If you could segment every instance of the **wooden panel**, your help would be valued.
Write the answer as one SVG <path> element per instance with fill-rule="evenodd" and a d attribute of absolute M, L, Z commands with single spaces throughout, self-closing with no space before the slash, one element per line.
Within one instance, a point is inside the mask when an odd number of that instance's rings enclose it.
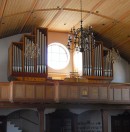
<path fill-rule="evenodd" d="M 24 99 L 25 97 L 26 92 L 25 94 L 26 90 L 25 92 L 25 85 L 23 84 L 14 84 L 13 87 L 13 93 L 14 91 L 13 97 L 14 99 L 21 98 L 19 99 Z"/>
<path fill-rule="evenodd" d="M 110 88 L 109 91 L 109 100 L 113 100 L 114 99 L 113 96 L 113 88 Z"/>
<path fill-rule="evenodd" d="M 99 87 L 99 98 L 102 99 L 108 99 L 108 92 L 107 87 Z"/>
<path fill-rule="evenodd" d="M 27 99 L 34 99 L 35 97 L 35 86 L 34 85 L 30 85 L 26 84 L 25 88 L 26 86 L 26 95 L 25 95 Z"/>
<path fill-rule="evenodd" d="M 0 84 L 0 101 L 7 101 L 5 100 L 9 101 L 9 97 L 10 91 L 9 82 L 8 84 L 4 83 L 2 84 Z"/>
<path fill-rule="evenodd" d="M 1 91 L 1 97 L 2 101 L 4 99 L 9 99 L 9 86 L 5 86 L 1 88 L 0 87 Z"/>
<path fill-rule="evenodd" d="M 92 99 L 98 99 L 99 95 L 98 94 L 98 87 L 91 86 L 93 87 L 89 87 L 89 98 Z"/>
<path fill-rule="evenodd" d="M 125 100 L 129 100 L 130 98 L 130 92 L 129 88 L 123 88 L 122 91 L 122 100 L 124 101 Z"/>
<path fill-rule="evenodd" d="M 59 92 L 60 90 L 59 94 L 59 98 L 62 99 L 67 99 L 68 97 L 68 86 L 66 85 L 59 85 Z"/>
<path fill-rule="evenodd" d="M 114 100 L 116 101 L 119 100 L 117 101 L 121 100 L 121 89 L 119 88 L 114 88 Z"/>
<path fill-rule="evenodd" d="M 45 85 L 35 85 L 36 93 L 35 92 L 36 98 L 37 99 L 44 99 L 45 97 Z"/>
<path fill-rule="evenodd" d="M 71 99 L 79 99 L 79 91 L 77 86 L 68 86 L 69 92 L 68 98 Z M 72 101 L 74 100 L 69 100 Z"/>
<path fill-rule="evenodd" d="M 50 85 L 48 84 L 44 87 L 46 88 L 45 92 L 45 96 L 46 98 L 45 99 L 49 101 L 50 100 L 54 100 L 55 94 L 54 96 L 55 91 L 53 90 L 55 90 L 54 85 Z"/>

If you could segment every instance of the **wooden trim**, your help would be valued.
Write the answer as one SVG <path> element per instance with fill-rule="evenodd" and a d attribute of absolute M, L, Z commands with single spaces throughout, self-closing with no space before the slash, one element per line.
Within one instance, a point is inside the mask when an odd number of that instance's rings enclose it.
<path fill-rule="evenodd" d="M 82 10 L 82 12 L 95 15 L 103 18 L 107 18 L 106 19 L 114 21 L 115 19 L 112 18 L 104 15 L 98 14 L 92 11 L 84 10 Z M 44 11 L 42 12 L 47 11 L 55 11 L 55 10 L 59 11 L 62 9 L 60 8 L 49 8 L 47 9 L 37 9 L 32 11 L 34 12 L 39 12 Z M 30 11 L 26 11 L 18 13 L 16 13 L 4 16 L 3 18 L 8 17 L 19 15 L 29 13 L 31 15 L 32 12 L 31 13 L 31 9 Z M 63 8 L 62 11 L 68 11 L 81 12 L 81 10 L 79 9 L 65 8 Z M 94 8 L 95 10 L 97 9 L 95 8 Z M 99 4 L 100 6 L 100 1 Z M 30 17 L 29 15 L 29 17 L 28 20 Z M 28 21 L 27 18 L 26 20 Z"/>
<path fill-rule="evenodd" d="M 44 132 L 44 110 L 46 109 L 42 108 L 44 109 L 39 108 L 41 109 L 38 108 L 39 117 L 40 125 L 40 132 Z"/>
<path fill-rule="evenodd" d="M 101 110 L 102 122 L 102 132 L 108 132 L 108 112 L 105 110 Z"/>

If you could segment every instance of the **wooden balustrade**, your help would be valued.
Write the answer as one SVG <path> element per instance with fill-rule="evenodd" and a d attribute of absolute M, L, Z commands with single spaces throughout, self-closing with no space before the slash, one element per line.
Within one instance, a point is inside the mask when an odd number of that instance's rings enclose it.
<path fill-rule="evenodd" d="M 115 103 L 130 103 L 130 84 L 126 84 L 112 83 L 80 83 L 76 82 L 74 83 L 70 82 L 66 83 L 67 82 L 61 82 L 63 83 L 59 83 L 58 92 L 59 102 L 69 102 L 67 103 L 73 102 L 82 103 L 86 102 L 99 103 L 104 103 L 108 104 Z"/>
<path fill-rule="evenodd" d="M 48 83 L 44 82 L 46 83 L 36 82 L 25 82 L 17 81 L 15 82 L 11 82 L 11 93 L 10 97 L 11 95 L 10 101 L 15 102 L 38 102 L 42 103 L 55 101 L 54 100 L 54 95 L 55 97 L 54 89 L 55 91 L 54 83 Z"/>
<path fill-rule="evenodd" d="M 114 103 L 123 104 L 125 103 L 130 104 L 130 84 L 109 83 L 95 83 L 67 82 L 62 81 L 62 82 L 57 81 L 55 82 L 37 82 L 17 81 L 13 81 L 15 82 L 5 83 L 0 83 L 0 102 L 10 102 L 37 103 L 63 103 L 61 102 L 70 103 L 99 103 L 110 104 Z"/>

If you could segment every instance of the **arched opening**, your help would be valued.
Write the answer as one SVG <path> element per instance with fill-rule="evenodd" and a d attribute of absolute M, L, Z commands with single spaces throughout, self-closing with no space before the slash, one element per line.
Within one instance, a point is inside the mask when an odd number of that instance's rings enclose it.
<path fill-rule="evenodd" d="M 31 132 L 39 132 L 39 117 L 38 112 L 30 109 L 19 109 L 21 110 L 17 110 L 11 113 L 7 116 L 7 132 L 9 132 L 13 131 L 17 129 L 24 131 Z"/>

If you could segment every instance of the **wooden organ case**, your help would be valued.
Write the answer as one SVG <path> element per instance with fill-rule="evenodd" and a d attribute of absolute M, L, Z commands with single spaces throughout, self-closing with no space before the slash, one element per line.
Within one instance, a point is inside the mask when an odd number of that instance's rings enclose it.
<path fill-rule="evenodd" d="M 94 47 L 92 42 L 91 40 L 91 36 L 89 39 L 90 43 L 88 45 L 88 50 L 85 50 L 82 55 L 83 55 L 83 76 L 87 78 L 87 79 L 91 79 L 106 80 L 112 80 L 113 78 L 113 66 L 112 62 L 107 61 L 106 53 L 104 52 L 107 51 L 103 49 L 103 43 L 99 41 L 96 41 Z"/>
<path fill-rule="evenodd" d="M 47 77 L 47 29 L 45 28 L 36 28 L 32 34 L 24 34 L 20 42 L 12 42 L 8 50 L 8 79 L 9 81 L 14 80 L 19 80 L 19 81 L 23 80 L 38 81 L 42 81 L 46 79 Z M 28 53 L 27 55 L 25 51 L 30 49 L 26 49 L 31 45 L 35 44 L 33 45 L 37 44 L 39 48 L 39 55 L 38 57 L 30 58 Z"/>

